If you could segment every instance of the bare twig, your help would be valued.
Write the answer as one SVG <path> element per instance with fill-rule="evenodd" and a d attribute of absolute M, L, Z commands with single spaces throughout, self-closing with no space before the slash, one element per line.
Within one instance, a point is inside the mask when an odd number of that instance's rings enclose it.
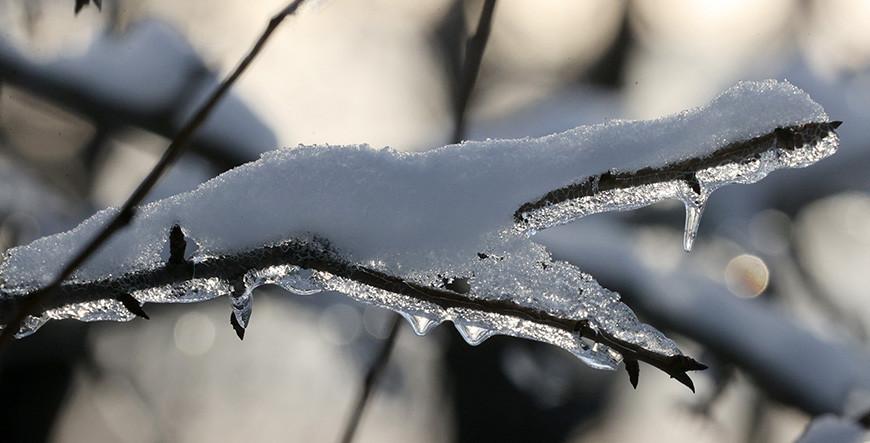
<path fill-rule="evenodd" d="M 304 0 L 294 0 L 270 20 L 266 28 L 251 49 L 230 74 L 215 90 L 206 101 L 179 131 L 166 150 L 161 158 L 124 204 L 112 220 L 76 255 L 64 267 L 46 287 L 29 295 L 25 301 L 20 305 L 13 320 L 7 323 L 0 338 L 0 346 L 8 342 L 19 329 L 25 318 L 36 310 L 42 301 L 55 293 L 65 279 L 69 277 L 93 255 L 115 233 L 129 224 L 135 215 L 137 207 L 159 180 L 164 172 L 177 160 L 186 147 L 193 134 L 208 118 L 211 113 L 233 85 L 258 55 L 275 30 L 287 16 L 295 13 Z"/>
<path fill-rule="evenodd" d="M 469 39 L 466 45 L 465 62 L 462 69 L 459 89 L 454 111 L 454 129 L 452 138 L 454 143 L 460 142 L 465 135 L 467 107 L 477 79 L 483 56 L 490 34 L 496 0 L 486 0 L 483 7 L 475 34 Z"/>
<path fill-rule="evenodd" d="M 496 0 L 486 0 L 481 13 L 475 35 L 466 42 L 465 61 L 461 70 L 458 88 L 454 103 L 454 125 L 452 139 L 453 143 L 460 143 L 464 137 L 466 109 L 477 78 L 483 56 L 489 36 Z M 352 442 L 360 420 L 372 392 L 387 364 L 395 343 L 401 320 L 398 315 L 393 314 L 390 335 L 383 343 L 376 359 L 369 368 L 365 378 L 360 396 L 347 423 L 341 441 L 345 443 Z M 462 8 L 461 3 L 457 3 L 458 7 Z"/>
<path fill-rule="evenodd" d="M 364 380 L 362 390 L 353 409 L 351 417 L 347 421 L 341 441 L 343 443 L 348 443 L 352 442 L 368 400 L 382 374 L 386 368 L 400 329 L 401 316 L 394 315 L 390 319 L 391 323 L 389 335 L 383 343 L 376 357 L 371 364 Z"/>
<path fill-rule="evenodd" d="M 80 282 L 65 282 L 56 291 L 41 299 L 38 308 L 43 312 L 64 306 L 98 300 L 115 300 L 122 301 L 138 291 L 158 288 L 198 279 L 220 278 L 231 283 L 243 281 L 248 270 L 280 265 L 292 265 L 329 274 L 354 281 L 368 286 L 446 309 L 470 309 L 479 312 L 513 317 L 575 334 L 592 341 L 606 345 L 629 359 L 643 361 L 662 370 L 689 387 L 694 388 L 685 372 L 706 368 L 690 358 L 682 355 L 667 356 L 641 347 L 595 327 L 588 321 L 563 317 L 507 300 L 490 300 L 464 292 L 459 288 L 446 286 L 441 288 L 415 282 L 361 265 L 352 263 L 343 258 L 324 241 L 316 239 L 292 239 L 282 243 L 269 245 L 246 251 L 209 258 L 195 263 L 187 261 L 94 281 Z M 0 298 L 0 322 L 6 313 L 14 312 L 14 306 L 20 298 Z"/>
<path fill-rule="evenodd" d="M 694 157 L 667 165 L 667 167 L 649 167 L 629 172 L 615 172 L 609 171 L 589 177 L 584 181 L 571 184 L 552 191 L 538 199 L 523 204 L 514 212 L 514 220 L 518 223 L 528 223 L 530 217 L 536 212 L 564 202 L 594 195 L 603 191 L 678 180 L 686 181 L 694 190 L 700 186 L 696 173 L 706 169 L 729 163 L 746 161 L 778 147 L 784 150 L 794 150 L 805 144 L 812 144 L 832 133 L 841 125 L 841 121 L 814 122 L 777 129 L 764 135 L 731 143 L 706 156 Z"/>

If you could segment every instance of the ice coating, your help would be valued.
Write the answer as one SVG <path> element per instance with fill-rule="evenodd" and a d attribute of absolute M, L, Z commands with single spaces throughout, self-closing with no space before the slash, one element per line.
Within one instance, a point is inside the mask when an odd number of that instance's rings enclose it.
<path fill-rule="evenodd" d="M 535 213 L 518 229 L 513 215 L 520 206 L 553 190 L 607 171 L 634 171 L 703 157 L 730 143 L 769 134 L 777 128 L 829 121 L 823 109 L 792 84 L 772 81 L 738 83 L 706 106 L 652 121 L 612 121 L 538 138 L 468 142 L 417 154 L 358 146 L 314 146 L 277 150 L 211 180 L 196 190 L 144 206 L 130 227 L 120 232 L 73 277 L 81 283 L 163 267 L 168 259 L 166 240 L 171 227 L 178 224 L 197 248 L 190 260 L 200 262 L 312 235 L 327 239 L 346 261 L 423 285 L 450 288 L 453 279 L 462 279 L 468 299 L 504 300 L 562 318 L 589 321 L 590 327 L 660 356 L 680 355 L 675 344 L 654 329 L 640 322 L 616 295 L 570 264 L 553 261 L 545 250 L 527 238 L 532 232 L 596 212 L 631 209 L 666 198 L 680 198 L 688 207 L 686 247 L 690 249 L 705 200 L 714 189 L 726 183 L 754 182 L 776 168 L 803 166 L 831 154 L 836 148 L 836 135 L 825 138 L 824 142 L 698 171 L 696 188 L 680 180 L 618 189 L 548 207 Z M 131 292 L 141 302 L 187 302 L 231 294 L 235 321 L 244 328 L 251 317 L 252 290 L 261 284 L 277 284 L 298 294 L 311 294 L 321 289 L 342 292 L 358 300 L 401 312 L 421 335 L 442 321 L 452 321 L 468 343 L 478 344 L 496 332 L 561 345 L 594 367 L 613 368 L 619 363 L 620 354 L 599 344 L 590 345 L 573 333 L 511 316 L 467 308 L 445 308 L 332 274 L 288 265 L 250 269 L 243 279 L 244 291 L 234 293 L 233 282 L 208 277 Z M 25 293 L 46 282 L 84 241 L 91 238 L 116 211 L 110 208 L 95 215 L 71 231 L 47 237 L 8 252 L 0 270 L 0 286 L 6 298 Z M 103 301 L 101 305 L 79 304 L 46 312 L 43 318 L 126 319 L 132 317 L 118 301 Z M 27 333 L 38 327 L 38 319 L 31 319 L 22 332 Z"/>
<path fill-rule="evenodd" d="M 713 158 L 703 161 L 670 164 L 671 169 L 660 173 L 658 180 L 649 178 L 658 171 L 648 169 L 643 172 L 614 174 L 610 171 L 553 191 L 537 201 L 525 203 L 515 214 L 517 232 L 533 232 L 569 222 L 588 215 L 603 212 L 636 208 L 666 199 L 675 199 L 683 201 L 686 211 L 683 246 L 686 251 L 691 251 L 705 206 L 712 192 L 724 185 L 738 183 L 748 184 L 760 180 L 776 169 L 805 167 L 833 154 L 838 149 L 839 139 L 834 131 L 841 122 L 824 123 L 813 123 L 774 130 L 771 134 L 732 144 L 717 153 L 726 158 Z M 622 181 L 620 186 L 613 184 Z"/>
<path fill-rule="evenodd" d="M 707 106 L 653 121 L 613 121 L 534 139 L 492 140 L 451 145 L 420 154 L 402 153 L 388 149 L 375 150 L 366 146 L 314 146 L 268 152 L 260 160 L 238 167 L 207 182 L 196 189 L 143 207 L 130 229 L 121 231 L 75 275 L 79 279 L 92 279 L 111 273 L 122 273 L 164 263 L 166 233 L 171 225 L 180 224 L 198 244 L 201 256 L 225 254 L 303 234 L 314 233 L 328 239 L 358 262 L 376 261 L 398 270 L 423 269 L 481 250 L 489 234 L 512 227 L 511 215 L 521 204 L 558 187 L 604 171 L 637 169 L 704 155 L 730 142 L 765 134 L 778 127 L 829 120 L 822 108 L 792 84 L 771 81 L 743 82 L 726 91 Z M 86 238 L 90 238 L 116 210 L 109 209 L 96 214 L 72 231 L 44 238 L 9 252 L 2 276 L 10 287 L 45 282 Z"/>

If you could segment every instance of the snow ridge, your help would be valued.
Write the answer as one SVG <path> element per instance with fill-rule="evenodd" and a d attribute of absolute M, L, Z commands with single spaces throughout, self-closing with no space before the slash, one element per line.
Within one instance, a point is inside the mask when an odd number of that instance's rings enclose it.
<path fill-rule="evenodd" d="M 301 295 L 328 289 L 402 313 L 421 335 L 440 322 L 451 320 L 469 344 L 477 344 L 496 333 L 544 341 L 566 348 L 594 367 L 615 369 L 628 348 L 663 358 L 682 356 L 675 344 L 648 325 L 642 324 L 615 294 L 572 265 L 552 260 L 547 251 L 529 239 L 536 231 L 598 212 L 631 209 L 667 198 L 681 199 L 687 206 L 686 250 L 691 248 L 706 198 L 722 184 L 756 182 L 775 169 L 806 166 L 836 152 L 837 136 L 823 109 L 792 84 L 772 80 L 738 83 L 705 106 L 651 121 L 612 121 L 538 138 L 468 142 L 414 154 L 365 146 L 307 146 L 277 150 L 208 181 L 195 190 L 143 206 L 130 227 L 118 233 L 72 279 L 79 286 L 167 269 L 168 241 L 173 226 L 180 226 L 191 252 L 187 262 L 204 269 L 254 251 L 299 247 L 328 252 L 330 266 L 308 268 L 299 260 L 253 266 L 239 280 L 217 275 L 142 287 L 142 281 L 113 289 L 131 295 L 140 302 L 188 302 L 230 294 L 237 326 L 246 327 L 251 316 L 252 290 L 261 284 L 276 284 Z M 105 224 L 117 210 L 107 208 L 73 229 L 8 251 L 0 268 L 0 300 L 14 300 L 42 286 L 70 255 Z M 48 319 L 70 317 L 85 320 L 128 320 L 133 316 L 116 297 L 58 307 L 27 321 L 20 335 L 31 333 Z M 412 286 L 446 291 L 472 301 L 466 308 L 347 277 L 361 271 L 400 279 Z M 584 322 L 585 334 L 556 327 L 480 307 L 504 302 L 549 316 Z M 577 184 L 589 184 L 582 193 L 548 200 L 525 212 L 519 208 Z"/>

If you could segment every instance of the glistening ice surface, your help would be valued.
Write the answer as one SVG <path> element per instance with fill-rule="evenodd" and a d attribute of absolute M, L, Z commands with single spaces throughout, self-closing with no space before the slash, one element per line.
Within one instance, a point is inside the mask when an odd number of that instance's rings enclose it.
<path fill-rule="evenodd" d="M 458 277 L 468 282 L 468 298 L 505 301 L 567 319 L 588 320 L 592 328 L 665 357 L 680 354 L 674 343 L 635 317 L 616 294 L 599 286 L 592 278 L 569 264 L 553 261 L 547 252 L 527 238 L 535 231 L 596 212 L 631 209 L 667 198 L 678 198 L 687 203 L 686 248 L 691 248 L 704 203 L 712 191 L 725 184 L 754 182 L 777 168 L 805 166 L 833 153 L 838 143 L 834 134 L 787 152 L 773 149 L 769 155 L 698 171 L 700 193 L 680 181 L 624 188 L 562 203 L 537 212 L 522 230 L 514 225 L 513 213 L 522 205 L 551 191 L 607 171 L 631 172 L 646 167 L 660 167 L 691 158 L 702 158 L 728 144 L 767 134 L 777 128 L 829 121 L 826 113 L 804 93 L 790 84 L 771 81 L 738 83 L 706 106 L 652 121 L 614 121 L 538 138 L 468 142 L 417 154 L 359 146 L 312 146 L 278 150 L 202 184 L 199 189 L 144 206 L 130 228 L 121 231 L 73 277 L 79 282 L 92 281 L 165 266 L 168 257 L 167 240 L 170 227 L 179 224 L 197 248 L 192 259 L 195 263 L 313 235 L 327 239 L 344 260 L 423 285 L 441 287 Z M 468 308 L 446 309 L 323 272 L 314 272 L 289 266 L 251 269 L 242 283 L 249 290 L 232 299 L 236 321 L 246 327 L 251 316 L 251 289 L 265 283 L 277 284 L 302 295 L 330 289 L 404 314 L 420 334 L 440 322 L 451 320 L 470 344 L 476 344 L 495 333 L 546 341 L 570 350 L 595 367 L 614 368 L 621 356 L 600 344 L 590 344 L 571 333 L 518 318 Z M 116 212 L 110 208 L 91 217 L 74 230 L 41 239 L 8 252 L 0 271 L 3 297 L 17 297 L 45 283 L 60 266 Z M 132 292 L 141 302 L 190 302 L 232 293 L 233 282 L 210 278 Z M 117 301 L 88 302 L 47 312 L 43 318 L 127 319 L 131 316 Z M 24 333 L 34 330 L 41 322 L 31 318 Z"/>

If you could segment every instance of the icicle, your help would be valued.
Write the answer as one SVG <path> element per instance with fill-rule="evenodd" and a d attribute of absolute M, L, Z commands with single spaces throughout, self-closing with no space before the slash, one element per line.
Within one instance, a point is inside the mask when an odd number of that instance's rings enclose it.
<path fill-rule="evenodd" d="M 406 313 L 402 311 L 401 315 L 408 321 L 416 335 L 423 336 L 427 334 L 439 324 L 440 322 L 425 316 Z"/>
<path fill-rule="evenodd" d="M 30 335 L 34 333 L 43 325 L 49 320 L 46 316 L 27 316 L 23 322 L 17 333 L 15 334 L 15 338 L 19 339 Z"/>
<path fill-rule="evenodd" d="M 706 204 L 709 192 L 698 180 L 697 176 L 693 175 L 686 183 L 688 189 L 684 189 L 682 200 L 685 206 L 686 214 L 684 232 L 683 247 L 686 252 L 691 252 L 699 228 L 702 214 Z"/>
<path fill-rule="evenodd" d="M 492 330 L 480 327 L 462 323 L 454 323 L 455 327 L 462 337 L 469 345 L 476 346 L 495 334 Z"/>
<path fill-rule="evenodd" d="M 686 200 L 685 202 L 686 218 L 684 232 L 683 247 L 686 252 L 690 252 L 692 249 L 695 238 L 696 238 L 700 223 L 701 217 L 704 207 L 704 205 L 696 205 Z"/>

